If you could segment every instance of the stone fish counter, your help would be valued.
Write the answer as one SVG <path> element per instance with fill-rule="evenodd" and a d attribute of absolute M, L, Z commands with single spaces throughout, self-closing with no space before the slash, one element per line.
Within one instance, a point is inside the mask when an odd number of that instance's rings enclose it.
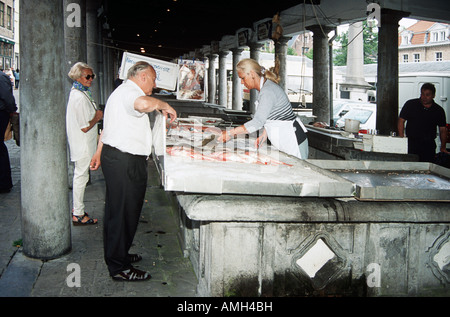
<path fill-rule="evenodd" d="M 154 155 L 163 184 L 178 210 L 179 237 L 186 257 L 191 259 L 198 281 L 197 296 L 436 296 L 450 296 L 450 203 L 442 201 L 362 201 L 355 196 L 357 187 L 354 183 L 332 172 L 329 166 L 320 166 L 320 162 L 302 161 L 271 151 L 277 155 L 275 159 L 289 165 L 269 166 L 231 162 L 216 162 L 164 155 Z M 205 150 L 187 146 L 191 150 Z M 333 167 L 334 161 L 328 161 Z"/>
<path fill-rule="evenodd" d="M 178 193 L 176 197 L 179 207 L 180 238 L 186 255 L 190 258 L 199 281 L 197 291 L 199 296 L 431 296 L 449 296 L 450 218 L 450 203 L 436 202 L 364 202 L 351 198 L 308 198 L 230 195 L 199 195 Z"/>

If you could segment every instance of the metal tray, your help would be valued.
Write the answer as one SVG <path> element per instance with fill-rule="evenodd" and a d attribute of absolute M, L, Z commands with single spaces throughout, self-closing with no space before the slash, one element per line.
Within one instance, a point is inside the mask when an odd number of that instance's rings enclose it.
<path fill-rule="evenodd" d="M 308 162 L 314 165 L 327 170 L 354 183 L 356 187 L 355 196 L 358 200 L 417 201 L 450 201 L 450 169 L 445 168 L 431 163 L 413 162 L 392 162 L 370 161 L 346 161 L 324 160 L 308 160 Z"/>

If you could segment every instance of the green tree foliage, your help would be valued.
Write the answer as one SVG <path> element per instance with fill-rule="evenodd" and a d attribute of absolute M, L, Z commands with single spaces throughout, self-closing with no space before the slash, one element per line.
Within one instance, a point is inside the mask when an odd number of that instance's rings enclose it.
<path fill-rule="evenodd" d="M 377 63 L 378 45 L 378 33 L 376 29 L 368 27 L 367 21 L 363 21 L 363 31 L 364 53 L 364 64 L 368 64 Z M 333 50 L 333 64 L 336 66 L 345 66 L 347 62 L 348 31 L 341 34 L 336 37 L 335 41 L 340 43 L 341 47 Z"/>

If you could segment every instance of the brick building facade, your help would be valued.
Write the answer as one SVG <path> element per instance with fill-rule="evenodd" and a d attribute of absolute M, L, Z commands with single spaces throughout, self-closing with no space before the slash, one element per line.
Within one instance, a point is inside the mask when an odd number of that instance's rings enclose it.
<path fill-rule="evenodd" d="M 15 0 L 0 0 L 0 69 L 6 70 L 13 67 L 14 59 L 14 12 Z"/>
<path fill-rule="evenodd" d="M 416 62 L 435 61 L 450 61 L 450 25 L 444 23 L 425 21 L 418 21 L 418 22 L 399 33 L 399 62 L 402 63 Z"/>

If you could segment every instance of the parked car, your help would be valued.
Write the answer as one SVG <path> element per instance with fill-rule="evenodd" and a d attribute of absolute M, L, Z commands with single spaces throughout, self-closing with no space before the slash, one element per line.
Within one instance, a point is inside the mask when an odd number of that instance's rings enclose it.
<path fill-rule="evenodd" d="M 345 113 L 341 118 L 337 120 L 335 127 L 340 128 L 345 128 L 345 119 L 351 119 L 360 121 L 360 130 L 376 129 L 376 105 L 371 103 L 371 107 L 364 107 L 352 108 Z"/>
<path fill-rule="evenodd" d="M 337 121 L 353 108 L 376 109 L 376 104 L 372 103 L 358 101 L 346 99 L 337 99 L 333 100 L 333 111 L 332 126 L 336 126 Z"/>

